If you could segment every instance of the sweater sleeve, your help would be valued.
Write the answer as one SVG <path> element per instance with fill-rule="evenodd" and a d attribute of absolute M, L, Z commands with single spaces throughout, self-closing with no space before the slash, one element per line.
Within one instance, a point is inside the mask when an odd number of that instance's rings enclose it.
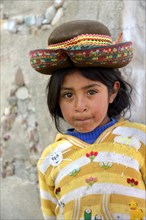
<path fill-rule="evenodd" d="M 142 175 L 143 180 L 146 187 L 146 147 L 145 145 L 144 156 L 144 160 L 140 170 Z"/>
<path fill-rule="evenodd" d="M 142 127 L 141 130 L 143 132 L 141 136 L 142 136 L 142 141 L 143 139 L 141 148 L 140 151 L 141 149 L 141 154 L 143 158 L 143 161 L 141 165 L 140 171 L 145 185 L 146 187 L 146 126 L 144 125 L 140 126 Z"/>
<path fill-rule="evenodd" d="M 40 159 L 38 163 L 38 175 L 39 181 L 40 195 L 41 209 L 45 220 L 54 220 L 56 219 L 55 210 L 57 204 L 57 200 L 54 191 L 54 189 L 53 180 L 52 183 L 51 183 L 47 181 L 47 177 L 46 173 L 47 171 L 42 170 L 42 168 L 44 161 L 43 159 L 45 155 L 43 154 Z"/>

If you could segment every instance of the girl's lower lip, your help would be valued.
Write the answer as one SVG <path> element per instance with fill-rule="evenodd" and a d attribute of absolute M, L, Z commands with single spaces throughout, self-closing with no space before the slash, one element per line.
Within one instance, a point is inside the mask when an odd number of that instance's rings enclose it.
<path fill-rule="evenodd" d="M 74 121 L 81 122 L 87 122 L 91 120 L 91 118 L 86 118 L 88 119 L 77 119 Z"/>

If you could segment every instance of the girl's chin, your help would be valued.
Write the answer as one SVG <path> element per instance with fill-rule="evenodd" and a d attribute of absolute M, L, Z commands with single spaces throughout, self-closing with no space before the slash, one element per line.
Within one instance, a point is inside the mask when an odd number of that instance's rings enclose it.
<path fill-rule="evenodd" d="M 80 128 L 76 127 L 78 128 L 75 127 L 75 130 L 78 132 L 83 133 L 87 133 L 92 131 L 96 128 L 88 128 L 90 127 L 86 128 L 88 127 L 84 128 Z"/>

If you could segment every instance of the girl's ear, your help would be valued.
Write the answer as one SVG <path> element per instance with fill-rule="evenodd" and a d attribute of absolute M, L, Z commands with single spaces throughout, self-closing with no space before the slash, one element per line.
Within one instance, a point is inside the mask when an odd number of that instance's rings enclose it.
<path fill-rule="evenodd" d="M 116 97 L 120 87 L 120 82 L 118 81 L 117 80 L 114 84 L 112 92 L 110 93 L 109 100 L 110 105 L 114 100 Z"/>

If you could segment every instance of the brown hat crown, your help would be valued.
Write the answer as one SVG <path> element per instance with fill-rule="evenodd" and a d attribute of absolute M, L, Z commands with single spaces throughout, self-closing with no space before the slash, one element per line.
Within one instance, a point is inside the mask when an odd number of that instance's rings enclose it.
<path fill-rule="evenodd" d="M 109 29 L 102 23 L 94 20 L 77 20 L 75 21 L 70 21 L 60 25 L 53 30 L 48 39 L 48 49 L 40 49 L 34 50 L 30 52 L 30 61 L 33 68 L 37 71 L 44 74 L 53 74 L 57 70 L 63 68 L 67 68 L 72 66 L 85 67 L 95 67 L 116 68 L 120 68 L 126 66 L 132 59 L 133 55 L 132 42 L 121 42 L 121 34 L 117 41 L 113 42 Z"/>
<path fill-rule="evenodd" d="M 66 41 L 83 34 L 95 34 L 111 36 L 110 32 L 107 27 L 103 24 L 97 21 L 87 20 L 75 20 L 77 21 L 73 21 L 67 22 L 61 25 L 54 29 L 54 30 L 51 34 L 48 39 L 48 45 L 53 44 L 54 44 Z"/>

